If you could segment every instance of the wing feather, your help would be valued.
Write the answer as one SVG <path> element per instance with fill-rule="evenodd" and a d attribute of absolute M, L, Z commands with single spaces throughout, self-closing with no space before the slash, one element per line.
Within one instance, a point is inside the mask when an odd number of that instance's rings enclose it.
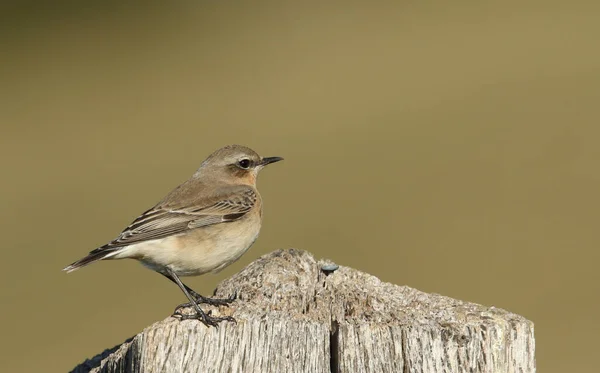
<path fill-rule="evenodd" d="M 102 249 L 113 249 L 182 233 L 188 230 L 238 220 L 250 211 L 255 206 L 258 196 L 254 188 L 247 186 L 236 186 L 234 187 L 222 188 L 221 192 L 203 201 L 193 201 L 188 205 L 182 202 L 178 204 L 168 203 L 160 203 L 137 218 L 113 241 L 102 247 Z"/>

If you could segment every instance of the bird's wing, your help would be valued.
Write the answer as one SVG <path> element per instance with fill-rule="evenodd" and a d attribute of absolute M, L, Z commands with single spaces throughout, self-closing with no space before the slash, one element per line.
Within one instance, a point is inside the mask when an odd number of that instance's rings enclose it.
<path fill-rule="evenodd" d="M 215 193 L 210 197 L 202 200 L 182 201 L 175 203 L 161 203 L 144 213 L 135 220 L 114 240 L 100 249 L 113 249 L 151 240 L 162 238 L 184 232 L 191 229 L 238 220 L 251 210 L 256 204 L 258 195 L 254 188 L 246 186 L 223 187 L 219 193 Z"/>

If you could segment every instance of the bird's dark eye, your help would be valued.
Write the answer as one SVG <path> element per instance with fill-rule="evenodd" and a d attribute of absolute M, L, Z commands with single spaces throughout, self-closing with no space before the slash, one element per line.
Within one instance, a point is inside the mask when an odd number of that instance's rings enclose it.
<path fill-rule="evenodd" d="M 243 159 L 238 162 L 238 166 L 243 169 L 248 169 L 250 166 L 251 165 L 251 161 L 248 159 Z"/>

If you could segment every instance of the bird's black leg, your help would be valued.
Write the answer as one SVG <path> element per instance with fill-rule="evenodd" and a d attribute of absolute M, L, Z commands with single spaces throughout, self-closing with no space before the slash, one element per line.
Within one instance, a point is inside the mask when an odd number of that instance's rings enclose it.
<path fill-rule="evenodd" d="M 213 298 L 205 297 L 197 293 L 193 290 L 188 287 L 189 288 L 187 288 L 191 295 L 195 298 L 197 302 L 204 304 L 207 304 L 215 306 L 227 306 L 235 300 L 235 295 L 233 295 L 228 298 Z"/>
<path fill-rule="evenodd" d="M 176 274 L 171 270 L 167 268 L 164 274 L 165 276 L 177 284 L 184 293 L 190 302 L 189 305 L 193 306 L 197 314 L 192 315 L 188 315 L 180 314 L 180 320 L 197 319 L 201 321 L 208 326 L 217 326 L 219 322 L 224 321 L 231 321 L 235 322 L 234 318 L 230 316 L 220 317 L 215 317 L 211 316 L 203 311 L 200 307 L 198 303 L 192 296 L 188 290 L 187 286 L 184 285 Z"/>
<path fill-rule="evenodd" d="M 227 306 L 233 302 L 236 298 L 235 294 L 227 298 L 213 298 L 205 297 L 196 292 L 192 289 L 186 285 L 182 283 L 184 287 L 197 303 L 210 305 L 217 306 Z M 192 303 L 185 303 L 178 306 L 175 311 L 178 311 L 179 309 L 192 306 Z M 161 273 L 170 280 L 178 285 L 177 281 L 176 281 L 167 274 Z"/>

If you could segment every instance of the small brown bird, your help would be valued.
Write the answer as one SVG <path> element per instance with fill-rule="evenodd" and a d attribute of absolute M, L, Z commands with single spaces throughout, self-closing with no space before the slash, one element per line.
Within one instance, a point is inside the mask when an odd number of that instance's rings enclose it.
<path fill-rule="evenodd" d="M 99 260 L 132 258 L 139 260 L 143 265 L 163 275 L 178 285 L 190 302 L 177 307 L 176 312 L 184 307 L 193 306 L 196 312 L 192 315 L 180 314 L 181 319 L 198 319 L 207 325 L 215 326 L 223 320 L 236 321 L 231 317 L 213 317 L 203 311 L 198 304 L 228 305 L 234 298 L 220 299 L 204 297 L 182 283 L 179 276 L 194 276 L 219 271 L 235 261 L 250 248 L 257 238 L 261 227 L 262 209 L 261 197 L 256 187 L 257 176 L 260 170 L 268 164 L 280 161 L 281 157 L 261 157 L 247 146 L 231 145 L 217 150 L 205 160 L 191 178 L 173 190 L 160 202 L 133 221 L 117 238 L 105 245 L 92 251 L 87 256 L 62 269 L 68 273 Z"/>

